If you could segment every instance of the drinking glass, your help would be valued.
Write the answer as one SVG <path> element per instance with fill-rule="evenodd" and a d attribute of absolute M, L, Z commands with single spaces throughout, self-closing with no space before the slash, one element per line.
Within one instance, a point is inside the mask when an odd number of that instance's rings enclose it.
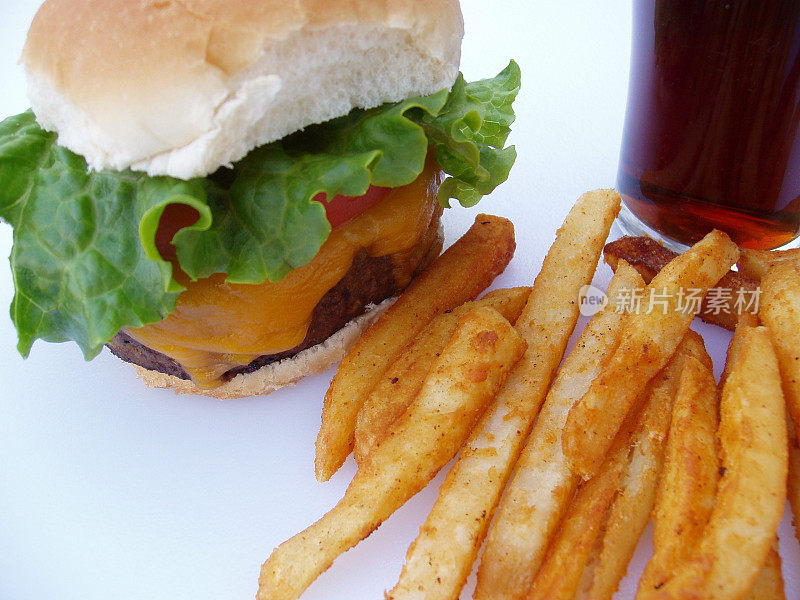
<path fill-rule="evenodd" d="M 741 246 L 766 249 L 796 246 L 800 223 L 800 18 L 800 0 L 633 0 L 633 38 L 628 97 L 617 183 L 625 204 L 619 221 L 628 234 L 650 233 L 676 246 L 695 243 L 713 228 L 723 229 Z"/>

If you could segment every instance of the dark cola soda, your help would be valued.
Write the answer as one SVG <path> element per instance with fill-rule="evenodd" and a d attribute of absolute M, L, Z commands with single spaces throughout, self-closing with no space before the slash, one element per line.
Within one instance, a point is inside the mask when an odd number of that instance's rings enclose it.
<path fill-rule="evenodd" d="M 617 185 L 629 210 L 653 230 L 684 244 L 694 243 L 714 227 L 727 231 L 738 244 L 756 248 L 775 248 L 795 240 L 800 229 L 800 41 L 800 1 L 712 0 L 664 1 L 634 0 L 633 42 L 628 100 Z"/>

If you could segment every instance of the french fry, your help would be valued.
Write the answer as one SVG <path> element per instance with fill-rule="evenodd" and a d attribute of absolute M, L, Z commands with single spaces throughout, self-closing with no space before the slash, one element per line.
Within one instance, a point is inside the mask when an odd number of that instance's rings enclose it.
<path fill-rule="evenodd" d="M 768 326 L 774 347 L 779 361 L 783 384 L 783 388 L 790 414 L 795 424 L 800 424 L 800 265 L 788 261 L 769 270 L 762 281 L 763 294 L 759 316 L 764 324 Z"/>
<path fill-rule="evenodd" d="M 720 436 L 723 470 L 711 516 L 690 556 L 676 567 L 674 575 L 657 589 L 641 589 L 638 597 L 650 599 L 683 598 L 698 598 L 717 600 L 742 598 L 753 586 L 772 545 L 782 513 L 786 496 L 787 448 L 785 411 L 777 360 L 766 327 L 744 327 L 736 334 L 744 337 L 724 387 L 720 407 Z"/>
<path fill-rule="evenodd" d="M 664 469 L 661 476 L 654 513 L 653 553 L 639 582 L 640 593 L 658 589 L 673 576 L 675 570 L 698 543 L 713 509 L 719 475 L 719 464 L 717 442 L 718 416 L 717 387 L 710 369 L 695 359 L 685 359 L 678 394 L 674 406 L 667 444 Z"/>
<path fill-rule="evenodd" d="M 294 599 L 342 553 L 367 536 L 407 500 L 426 485 L 445 464 L 456 454 L 486 406 L 497 392 L 505 378 L 524 351 L 525 343 L 508 322 L 493 309 L 482 307 L 471 312 L 460 321 L 454 334 L 426 378 L 418 396 L 392 428 L 391 434 L 378 444 L 359 468 L 341 501 L 316 523 L 278 547 L 262 567 L 257 598 L 261 600 Z"/>
<path fill-rule="evenodd" d="M 781 264 L 792 263 L 796 265 L 800 265 L 800 249 L 795 249 L 780 251 L 769 251 L 741 248 L 740 251 L 740 257 L 737 263 L 739 272 L 746 276 L 756 280 L 762 279 L 771 268 Z"/>
<path fill-rule="evenodd" d="M 518 460 L 514 475 L 507 487 L 488 537 L 479 570 L 475 599 L 522 598 L 527 592 L 540 565 L 549 542 L 578 483 L 578 478 L 570 471 L 562 452 L 561 433 L 569 407 L 583 395 L 607 358 L 618 345 L 624 315 L 615 309 L 618 300 L 643 287 L 641 276 L 629 265 L 622 262 L 608 288 L 609 305 L 592 318 L 564 363 L 548 394 L 531 435 Z"/>
<path fill-rule="evenodd" d="M 713 367 L 711 359 L 705 349 L 702 337 L 693 331 L 689 330 L 674 356 L 665 368 L 652 381 L 639 426 L 634 434 L 632 448 L 617 494 L 611 507 L 589 572 L 584 575 L 585 583 L 579 598 L 595 600 L 610 600 L 616 591 L 625 573 L 644 529 L 649 521 L 655 500 L 657 485 L 664 461 L 665 443 L 669 431 L 673 405 L 681 379 L 681 374 L 687 357 L 692 357 L 711 372 Z"/>
<path fill-rule="evenodd" d="M 787 425 L 789 444 L 789 462 L 788 485 L 788 498 L 794 516 L 795 532 L 800 543 L 800 441 L 798 441 L 797 428 L 789 419 Z"/>
<path fill-rule="evenodd" d="M 621 343 L 587 393 L 570 411 L 562 440 L 571 468 L 585 479 L 595 474 L 626 415 L 647 384 L 667 362 L 676 349 L 694 317 L 693 313 L 678 306 L 682 294 L 691 289 L 699 289 L 702 295 L 726 273 L 738 256 L 738 249 L 726 234 L 715 229 L 691 248 L 674 259 L 655 276 L 645 291 L 645 299 L 657 296 L 663 303 L 663 309 L 641 310 L 630 315 L 626 322 Z"/>
<path fill-rule="evenodd" d="M 761 569 L 753 586 L 744 598 L 744 600 L 786 600 L 782 570 L 782 564 L 778 549 L 777 537 L 771 547 L 764 565 Z"/>
<path fill-rule="evenodd" d="M 476 428 L 441 488 L 439 497 L 417 539 L 409 550 L 405 567 L 398 583 L 388 596 L 395 599 L 424 596 L 428 598 L 457 598 L 469 573 L 503 489 L 557 369 L 578 316 L 578 295 L 581 287 L 591 281 L 604 243 L 620 205 L 619 195 L 611 190 L 600 190 L 583 195 L 569 213 L 545 259 L 525 308 L 515 327 L 529 344 L 528 350 Z"/>
<path fill-rule="evenodd" d="M 778 358 L 788 412 L 791 417 L 787 425 L 789 444 L 789 461 L 788 496 L 795 518 L 797 538 L 800 542 L 800 528 L 796 527 L 800 519 L 800 453 L 795 429 L 800 425 L 800 330 L 800 265 L 795 261 L 785 261 L 769 269 L 762 280 L 763 295 L 761 304 L 760 317 L 769 328 L 772 341 Z"/>
<path fill-rule="evenodd" d="M 342 361 L 325 397 L 321 425 L 316 442 L 315 472 L 318 480 L 327 481 L 343 463 L 353 448 L 355 424 L 358 412 L 374 386 L 405 345 L 436 315 L 474 298 L 492 282 L 505 268 L 513 255 L 515 247 L 513 225 L 504 218 L 478 214 L 472 227 L 434 262 L 366 332 Z"/>
<path fill-rule="evenodd" d="M 726 293 L 717 294 L 713 299 L 704 297 L 698 317 L 707 322 L 733 331 L 737 322 L 742 314 L 756 313 L 758 307 L 748 301 L 757 294 L 758 281 L 735 271 L 728 271 L 715 286 Z M 655 240 L 646 236 L 627 236 L 606 244 L 604 251 L 604 260 L 614 270 L 619 259 L 624 259 L 637 269 L 647 283 L 678 254 L 665 247 Z M 746 299 L 743 304 L 739 307 L 740 298 Z"/>
<path fill-rule="evenodd" d="M 731 340 L 728 347 L 725 366 L 719 382 L 718 389 L 722 390 L 731 370 L 734 365 L 741 349 L 742 344 L 744 340 L 742 333 L 745 328 L 751 327 L 758 327 L 760 323 L 759 319 L 756 315 L 746 314 L 740 320 L 737 324 L 734 330 L 734 335 Z"/>
<path fill-rule="evenodd" d="M 604 518 L 617 490 L 621 475 L 627 460 L 633 426 L 622 427 L 610 452 L 599 473 L 592 479 L 581 484 L 560 525 L 559 529 L 535 578 L 526 600 L 572 600 L 578 591 L 582 574 L 600 530 Z"/>
<path fill-rule="evenodd" d="M 781 562 L 778 545 L 778 538 L 776 537 L 765 562 L 753 586 L 743 600 L 785 600 L 785 596 Z M 800 453 L 793 453 L 797 446 L 794 436 L 794 427 L 791 419 L 786 419 L 787 427 L 788 451 L 788 466 L 787 491 L 791 505 L 792 501 L 793 461 L 797 461 L 795 470 L 800 469 Z M 725 370 L 720 378 L 720 388 L 722 388 L 728 376 L 728 370 L 732 368 L 741 350 L 743 335 L 738 330 L 729 347 Z M 746 315 L 747 319 L 741 319 L 736 328 L 758 327 L 758 318 L 753 315 Z"/>
<path fill-rule="evenodd" d="M 595 538 L 594 543 L 584 566 L 574 600 L 594 600 L 591 594 L 594 580 L 603 546 L 603 540 L 606 534 L 606 528 L 610 511 L 604 516 L 599 528 L 599 535 Z"/>
<path fill-rule="evenodd" d="M 390 426 L 406 409 L 418 391 L 431 365 L 453 333 L 459 318 L 475 308 L 485 306 L 492 307 L 513 324 L 518 319 L 532 288 L 520 287 L 492 291 L 479 300 L 466 303 L 438 316 L 404 348 L 394 363 L 390 365 L 368 397 L 357 416 L 355 431 L 354 457 L 359 464 L 368 454 L 372 447 L 384 437 Z"/>

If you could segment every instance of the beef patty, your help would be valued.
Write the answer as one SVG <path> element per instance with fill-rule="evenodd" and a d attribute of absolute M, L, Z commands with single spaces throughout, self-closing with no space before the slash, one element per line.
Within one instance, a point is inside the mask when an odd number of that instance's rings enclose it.
<path fill-rule="evenodd" d="M 249 364 L 233 368 L 224 373 L 221 379 L 225 382 L 240 374 L 253 372 L 268 364 L 291 357 L 305 349 L 323 342 L 353 319 L 364 313 L 368 305 L 377 304 L 401 291 L 407 285 L 408 281 L 397 281 L 392 256 L 372 257 L 362 250 L 356 255 L 350 268 L 343 278 L 324 295 L 313 311 L 311 322 L 304 340 L 298 345 L 286 351 L 258 357 Z M 106 346 L 118 357 L 127 362 L 186 380 L 191 379 L 179 362 L 168 356 L 142 344 L 121 330 Z M 428 245 L 420 255 L 421 261 L 417 271 L 424 269 L 441 252 L 441 235 L 426 236 Z M 438 217 L 430 224 L 434 233 L 438 228 Z"/>

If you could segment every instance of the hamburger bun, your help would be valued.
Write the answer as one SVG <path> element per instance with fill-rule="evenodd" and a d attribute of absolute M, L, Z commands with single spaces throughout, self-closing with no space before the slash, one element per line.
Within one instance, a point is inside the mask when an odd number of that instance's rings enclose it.
<path fill-rule="evenodd" d="M 386 3 L 373 0 L 300 0 L 292 3 L 281 0 L 186 0 L 179 2 L 155 0 L 47 0 L 39 10 L 31 26 L 21 59 L 27 74 L 29 98 L 40 125 L 58 133 L 58 143 L 85 157 L 91 169 L 135 170 L 186 179 L 210 173 L 245 156 L 250 150 L 310 125 L 349 113 L 354 107 L 368 108 L 405 98 L 430 94 L 452 85 L 458 71 L 463 24 L 458 1 L 395 0 Z"/>

